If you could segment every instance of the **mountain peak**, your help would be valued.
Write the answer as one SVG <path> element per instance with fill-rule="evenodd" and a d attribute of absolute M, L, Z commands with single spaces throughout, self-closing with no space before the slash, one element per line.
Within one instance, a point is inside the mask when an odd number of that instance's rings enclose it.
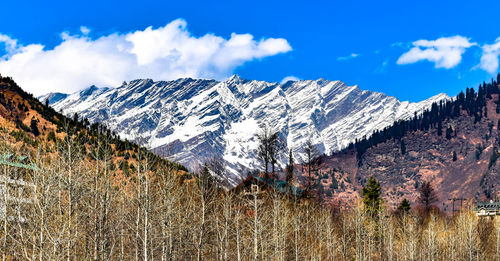
<path fill-rule="evenodd" d="M 86 89 L 82 90 L 80 93 L 81 96 L 89 96 L 95 92 L 95 91 L 99 89 L 97 86 L 93 85 L 92 85 Z"/>
<path fill-rule="evenodd" d="M 437 100 L 450 99 L 452 98 L 445 93 L 440 93 L 438 94 L 433 96 L 428 99 L 430 99 Z"/>
<path fill-rule="evenodd" d="M 130 86 L 141 85 L 148 84 L 152 84 L 154 81 L 152 79 L 148 78 L 143 78 L 145 79 L 137 79 L 130 81 L 128 85 Z"/>
<path fill-rule="evenodd" d="M 235 74 L 233 75 L 226 80 L 225 81 L 225 82 L 230 83 L 240 83 L 242 80 L 238 74 Z"/>
<path fill-rule="evenodd" d="M 450 98 L 446 93 L 440 93 L 438 94 L 433 96 L 420 102 L 420 104 L 424 104 L 427 106 L 433 105 L 431 104 L 433 103 L 448 100 L 452 100 L 451 96 Z"/>
<path fill-rule="evenodd" d="M 52 92 L 54 93 L 50 93 L 43 95 L 37 97 L 39 101 L 45 103 L 46 100 L 48 100 L 49 104 L 52 104 L 64 99 L 70 95 L 68 94 L 56 92 Z"/>

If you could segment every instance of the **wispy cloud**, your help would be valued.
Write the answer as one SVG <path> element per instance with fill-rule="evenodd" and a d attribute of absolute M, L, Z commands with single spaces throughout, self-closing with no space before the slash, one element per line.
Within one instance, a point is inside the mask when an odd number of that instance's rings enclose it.
<path fill-rule="evenodd" d="M 336 59 L 339 61 L 343 61 L 355 58 L 360 56 L 360 54 L 354 53 L 349 54 L 351 55 L 339 57 Z"/>
<path fill-rule="evenodd" d="M 396 43 L 391 44 L 391 47 L 407 48 L 411 47 L 410 46 L 410 44 L 408 43 L 398 42 L 394 42 Z"/>
<path fill-rule="evenodd" d="M 301 79 L 295 76 L 291 75 L 289 76 L 287 76 L 282 79 L 280 83 L 283 84 L 289 81 L 298 81 Z"/>
<path fill-rule="evenodd" d="M 80 35 L 61 34 L 61 42 L 52 49 L 46 49 L 44 45 L 38 44 L 21 45 L 13 38 L 0 34 L 0 44 L 4 43 L 7 54 L 0 58 L 0 73 L 11 76 L 26 90 L 35 94 L 41 94 L 52 91 L 67 92 L 74 92 L 94 84 L 102 86 L 116 86 L 125 80 L 140 78 L 149 78 L 167 80 L 182 77 L 211 78 L 222 79 L 232 74 L 235 68 L 249 61 L 288 52 L 293 50 L 287 40 L 282 38 L 269 38 L 256 40 L 251 34 L 232 34 L 229 40 L 211 33 L 200 37 L 193 36 L 187 29 L 186 20 L 177 19 L 163 27 L 155 28 L 149 27 L 145 29 L 127 33 L 118 32 L 95 39 L 89 37 L 90 29 L 82 26 Z"/>
<path fill-rule="evenodd" d="M 476 43 L 470 42 L 470 39 L 462 36 L 457 35 L 457 36 L 439 38 L 435 40 L 419 40 L 412 43 L 414 47 L 399 57 L 396 64 L 406 64 L 417 63 L 415 62 L 426 60 L 434 63 L 436 68 L 444 68 L 449 69 L 455 67 L 461 62 L 463 53 L 470 47 L 476 45 Z"/>
<path fill-rule="evenodd" d="M 383 61 L 382 64 L 381 64 L 375 69 L 375 73 L 380 74 L 385 73 L 387 69 L 387 67 L 389 63 L 389 62 L 387 59 Z"/>

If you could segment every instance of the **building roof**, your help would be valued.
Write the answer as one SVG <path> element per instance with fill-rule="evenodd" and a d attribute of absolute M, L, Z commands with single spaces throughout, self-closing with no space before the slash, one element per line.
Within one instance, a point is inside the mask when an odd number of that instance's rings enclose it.
<path fill-rule="evenodd" d="M 269 178 L 254 176 L 254 178 L 260 181 L 269 185 L 275 189 L 281 192 L 286 194 L 290 194 L 294 196 L 300 196 L 303 194 L 303 190 L 292 185 L 285 181 Z"/>
<path fill-rule="evenodd" d="M 500 210 L 500 202 L 497 202 L 492 201 L 488 202 L 477 202 L 474 209 L 476 211 L 482 210 L 483 209 L 487 211 L 494 211 L 499 212 Z"/>
<path fill-rule="evenodd" d="M 254 181 L 256 181 L 262 184 L 264 184 L 273 188 L 277 190 L 282 193 L 291 195 L 299 197 L 302 196 L 304 191 L 301 189 L 288 183 L 288 182 L 281 180 L 270 178 L 261 177 L 252 175 L 245 179 L 241 184 L 234 188 L 234 190 L 238 190 L 242 187 L 249 182 Z"/>
<path fill-rule="evenodd" d="M 25 156 L 21 156 L 15 157 L 14 154 L 10 153 L 11 154 L 6 154 L 0 155 L 0 165 L 6 165 L 21 168 L 32 170 L 37 170 L 37 169 L 36 165 L 32 163 L 28 164 L 22 163 L 28 158 Z"/>

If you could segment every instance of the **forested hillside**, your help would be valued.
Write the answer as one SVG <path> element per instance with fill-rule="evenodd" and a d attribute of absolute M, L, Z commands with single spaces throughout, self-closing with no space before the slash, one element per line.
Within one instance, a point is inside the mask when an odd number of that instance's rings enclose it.
<path fill-rule="evenodd" d="M 134 143 L 127 140 L 123 140 L 114 132 L 108 129 L 106 125 L 99 123 L 91 123 L 86 119 L 74 114 L 71 119 L 56 111 L 45 102 L 44 104 L 30 94 L 23 91 L 10 77 L 0 77 L 0 119 L 2 123 L 2 131 L 9 134 L 8 142 L 22 147 L 26 155 L 30 155 L 36 148 L 42 145 L 53 150 L 57 154 L 57 150 L 63 148 L 65 144 L 71 143 L 89 160 L 99 155 L 96 148 L 105 146 L 108 156 L 112 161 L 112 165 L 116 165 L 122 174 L 128 174 L 131 168 L 135 168 L 133 164 L 139 151 L 160 164 L 173 164 L 177 170 L 188 171 L 182 165 L 164 160 Z"/>
<path fill-rule="evenodd" d="M 470 201 L 494 198 L 500 190 L 500 167 L 497 163 L 498 152 L 500 145 L 500 108 L 498 79 L 480 85 L 477 91 L 470 87 L 460 93 L 452 100 L 434 103 L 430 109 L 407 120 L 397 122 L 381 131 L 375 131 L 373 135 L 356 141 L 345 150 L 329 156 L 324 156 L 313 177 L 317 192 L 321 191 L 326 200 L 334 200 L 351 201 L 359 196 L 359 192 L 370 176 L 376 177 L 387 190 L 383 195 L 387 202 L 395 205 L 404 198 L 409 198 L 414 204 L 419 186 L 427 181 L 432 182 L 438 192 L 439 200 L 438 204 L 441 209 L 451 212 L 452 204 L 449 198 L 464 198 Z M 306 177 L 307 167 L 301 177 Z"/>

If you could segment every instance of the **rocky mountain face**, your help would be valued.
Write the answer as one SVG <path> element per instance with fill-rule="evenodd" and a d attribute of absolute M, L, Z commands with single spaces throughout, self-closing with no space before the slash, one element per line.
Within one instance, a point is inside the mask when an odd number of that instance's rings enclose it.
<path fill-rule="evenodd" d="M 224 177 L 219 177 L 230 187 L 236 185 L 247 171 L 262 168 L 256 156 L 256 135 L 262 125 L 266 125 L 277 131 L 284 142 L 287 149 L 292 149 L 297 159 L 301 158 L 305 142 L 310 139 L 318 148 L 320 152 L 328 154 L 346 147 L 352 141 L 370 135 L 373 131 L 391 125 L 394 121 L 411 117 L 416 113 L 430 107 L 431 103 L 450 98 L 444 94 L 440 94 L 418 103 L 403 102 L 381 93 L 362 90 L 355 86 L 349 86 L 340 81 L 316 80 L 292 81 L 282 84 L 278 83 L 243 79 L 235 75 L 224 81 L 189 79 L 180 79 L 173 81 L 134 80 L 115 88 L 98 88 L 93 86 L 83 91 L 69 95 L 59 94 L 49 94 L 39 98 L 43 101 L 48 98 L 51 106 L 67 115 L 77 113 L 93 122 L 101 122 L 116 132 L 123 138 L 144 143 L 149 148 L 164 156 L 167 156 L 193 169 L 202 162 L 213 157 L 222 158 L 227 165 L 227 172 Z M 284 167 L 287 156 L 285 149 L 279 159 L 280 166 Z"/>
<path fill-rule="evenodd" d="M 469 115 L 465 109 L 461 109 L 457 117 L 443 121 L 441 126 L 437 125 L 427 130 L 410 131 L 401 138 L 390 139 L 369 148 L 360 155 L 355 149 L 346 150 L 323 158 L 323 161 L 313 179 L 320 185 L 321 195 L 325 201 L 351 201 L 360 196 L 360 192 L 370 176 L 374 176 L 381 183 L 384 199 L 388 206 L 395 207 L 404 198 L 409 199 L 415 207 L 418 203 L 418 187 L 426 181 L 430 181 L 436 192 L 439 199 L 436 205 L 445 211 L 451 212 L 453 207 L 452 198 L 462 198 L 466 199 L 462 204 L 472 203 L 472 200 L 484 200 L 495 197 L 500 190 L 500 165 L 497 160 L 500 143 L 500 103 L 498 94 L 492 94 L 477 114 L 484 115 L 479 121 L 477 117 Z M 307 176 L 305 167 L 298 165 L 299 179 L 303 182 Z M 459 209 L 460 201 L 455 201 L 455 210 Z"/>

